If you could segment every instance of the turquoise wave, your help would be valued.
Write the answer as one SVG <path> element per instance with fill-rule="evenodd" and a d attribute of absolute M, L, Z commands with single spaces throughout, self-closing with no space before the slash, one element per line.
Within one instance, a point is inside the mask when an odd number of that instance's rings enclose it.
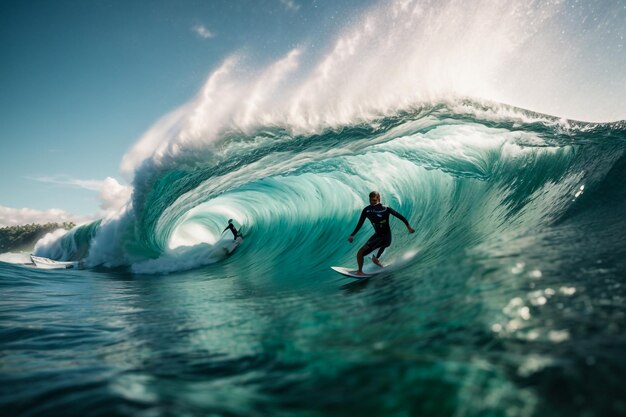
<path fill-rule="evenodd" d="M 588 195 L 600 189 L 603 194 L 619 192 L 624 171 L 608 174 L 624 165 L 625 123 L 595 124 L 568 122 L 514 108 L 465 101 L 414 108 L 391 116 L 310 135 L 295 135 L 286 127 L 264 126 L 251 133 L 229 131 L 210 147 L 184 152 L 162 164 L 147 159 L 136 173 L 131 207 L 119 217 L 83 226 L 51 246 L 40 248 L 38 254 L 66 260 L 85 257 L 90 266 L 124 267 L 140 273 L 170 272 L 225 261 L 224 245 L 233 237 L 222 232 L 229 218 L 244 229 L 245 240 L 235 254 L 241 274 L 288 273 L 319 270 L 333 264 L 353 265 L 355 249 L 369 237 L 369 230 L 361 230 L 353 247 L 346 242 L 371 189 L 380 191 L 383 202 L 404 214 L 418 232 L 409 236 L 400 221 L 392 224 L 394 243 L 385 255 L 386 262 L 425 266 L 455 252 L 497 241 L 504 236 L 511 238 L 553 224 L 584 204 L 595 205 Z M 601 189 L 615 179 L 614 191 Z"/>

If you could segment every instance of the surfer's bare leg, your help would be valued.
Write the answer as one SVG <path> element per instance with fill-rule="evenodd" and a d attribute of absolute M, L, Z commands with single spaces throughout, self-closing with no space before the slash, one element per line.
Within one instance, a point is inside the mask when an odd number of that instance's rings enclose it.
<path fill-rule="evenodd" d="M 357 261 L 358 269 L 357 274 L 360 275 L 365 275 L 362 270 L 363 266 L 365 253 L 369 253 L 370 249 L 367 245 L 365 245 L 361 247 L 357 253 Z"/>
<path fill-rule="evenodd" d="M 381 247 L 376 255 L 373 255 L 372 258 L 371 257 L 373 263 L 382 268 L 383 266 L 381 262 L 379 260 L 380 257 L 384 251 L 386 247 Z"/>

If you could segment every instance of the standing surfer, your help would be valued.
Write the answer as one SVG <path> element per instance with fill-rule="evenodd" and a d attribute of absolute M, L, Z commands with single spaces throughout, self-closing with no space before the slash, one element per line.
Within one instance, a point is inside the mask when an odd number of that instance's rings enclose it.
<path fill-rule="evenodd" d="M 414 229 L 410 225 L 406 218 L 392 208 L 385 206 L 380 203 L 380 194 L 376 191 L 372 191 L 369 195 L 370 205 L 363 209 L 360 218 L 356 227 L 347 240 L 352 243 L 355 235 L 361 228 L 366 218 L 370 220 L 374 228 L 375 232 L 363 246 L 359 250 L 357 254 L 357 260 L 358 268 L 357 275 L 365 275 L 362 270 L 364 257 L 378 248 L 378 255 L 372 256 L 372 260 L 377 266 L 383 267 L 379 260 L 386 247 L 390 246 L 392 239 L 391 230 L 389 224 L 389 218 L 391 214 L 401 220 L 406 226 L 409 233 L 414 233 Z"/>
<path fill-rule="evenodd" d="M 230 230 L 233 234 L 234 236 L 234 240 L 238 239 L 236 238 L 242 235 L 236 230 L 236 229 L 233 224 L 233 220 L 229 218 L 228 222 L 228 226 L 226 227 L 222 233 L 226 231 L 226 230 Z"/>

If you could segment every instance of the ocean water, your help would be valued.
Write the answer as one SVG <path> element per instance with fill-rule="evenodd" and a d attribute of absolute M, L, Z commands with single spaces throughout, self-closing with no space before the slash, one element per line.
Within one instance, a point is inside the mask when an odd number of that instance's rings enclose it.
<path fill-rule="evenodd" d="M 8 416 L 358 416 L 625 416 L 626 338 L 626 126 L 623 122 L 596 124 L 567 121 L 507 106 L 462 99 L 412 107 L 363 122 L 349 123 L 311 133 L 298 133 L 273 125 L 223 133 L 219 140 L 187 152 L 171 152 L 168 157 L 144 160 L 135 177 L 132 201 L 122 213 L 38 244 L 36 254 L 62 260 L 84 259 L 87 269 L 46 271 L 0 261 L 0 414 Z M 379 190 L 383 202 L 406 216 L 417 232 L 409 235 L 401 222 L 392 218 L 393 242 L 381 259 L 389 269 L 373 278 L 357 282 L 332 272 L 330 265 L 355 266 L 355 252 L 372 232 L 366 223 L 351 246 L 347 241 L 371 190 Z M 224 249 L 232 238 L 221 233 L 230 217 L 243 230 L 245 240 L 229 257 Z"/>

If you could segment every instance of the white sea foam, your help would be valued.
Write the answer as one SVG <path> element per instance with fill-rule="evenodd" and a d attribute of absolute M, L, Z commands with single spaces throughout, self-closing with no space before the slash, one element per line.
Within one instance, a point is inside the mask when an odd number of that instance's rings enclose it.
<path fill-rule="evenodd" d="M 64 260 L 69 259 L 71 255 L 76 249 L 73 245 L 68 246 L 58 245 L 57 242 L 70 231 L 64 229 L 58 229 L 49 233 L 48 233 L 37 242 L 32 252 L 40 256 L 42 256 L 58 260 Z"/>
<path fill-rule="evenodd" d="M 553 119 L 492 104 L 507 103 L 549 113 L 551 108 L 543 105 L 559 97 L 561 102 L 552 113 L 561 116 L 580 118 L 593 117 L 585 105 L 585 112 L 567 108 L 577 87 L 564 92 L 558 81 L 567 78 L 567 74 L 555 73 L 563 47 L 553 35 L 565 24 L 562 14 L 578 6 L 565 1 L 539 2 L 482 0 L 469 5 L 458 0 L 432 2 L 407 0 L 385 3 L 364 13 L 353 26 L 345 28 L 313 64 L 309 65 L 313 52 L 302 46 L 287 52 L 284 57 L 264 68 L 257 69 L 240 53 L 233 54 L 209 76 L 203 88 L 195 98 L 156 123 L 124 158 L 121 169 L 130 177 L 147 157 L 158 165 L 205 149 L 225 131 L 234 129 L 249 132 L 256 126 L 284 125 L 294 133 L 311 133 L 327 127 L 336 127 L 366 121 L 423 103 L 430 103 L 466 97 L 489 100 L 490 105 L 483 109 L 461 104 L 452 108 L 490 119 L 526 122 L 554 123 Z M 528 86 L 530 79 L 547 72 L 553 80 L 553 90 Z M 584 47 L 583 42 L 569 46 L 570 50 Z M 619 25 L 617 17 L 603 25 Z"/>
<path fill-rule="evenodd" d="M 134 263 L 131 267 L 132 272 L 141 274 L 168 273 L 187 270 L 218 262 L 229 256 L 236 247 L 236 243 L 232 238 L 227 237 L 211 244 L 204 243 L 191 246 L 180 246 L 173 250 L 168 251 L 158 258 L 154 259 L 150 259 Z"/>
<path fill-rule="evenodd" d="M 30 254 L 25 252 L 6 252 L 4 253 L 0 253 L 0 262 L 3 262 L 17 264 L 31 263 Z"/>

